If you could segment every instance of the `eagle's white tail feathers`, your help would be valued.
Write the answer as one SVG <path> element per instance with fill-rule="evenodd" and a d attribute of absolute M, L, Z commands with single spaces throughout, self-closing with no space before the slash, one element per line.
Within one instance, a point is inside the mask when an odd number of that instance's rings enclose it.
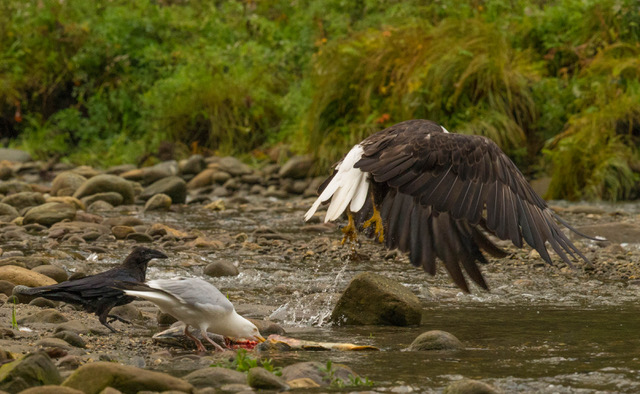
<path fill-rule="evenodd" d="M 363 153 L 363 148 L 359 145 L 355 145 L 349 152 L 336 168 L 337 172 L 318 198 L 311 207 L 305 214 L 305 220 L 309 220 L 319 207 L 321 203 L 331 199 L 324 221 L 325 223 L 337 219 L 345 210 L 348 205 L 352 212 L 358 212 L 365 203 L 369 186 L 368 174 L 353 166 L 359 161 Z"/>

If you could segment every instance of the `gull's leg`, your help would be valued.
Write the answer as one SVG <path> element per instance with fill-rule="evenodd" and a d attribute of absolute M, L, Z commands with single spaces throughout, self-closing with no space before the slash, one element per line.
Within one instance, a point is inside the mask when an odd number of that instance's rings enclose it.
<path fill-rule="evenodd" d="M 188 330 L 189 325 L 185 325 L 184 333 L 185 335 L 196 343 L 198 353 L 199 352 L 206 352 L 206 349 L 200 340 L 191 334 Z"/>
<path fill-rule="evenodd" d="M 207 341 L 213 345 L 216 351 L 218 351 L 223 352 L 225 349 L 215 342 L 207 335 L 207 331 L 206 328 L 204 329 L 201 328 L 201 332 L 203 336 Z"/>
<path fill-rule="evenodd" d="M 357 240 L 357 233 L 354 220 L 351 212 L 347 209 L 348 219 L 348 225 L 344 227 L 340 230 L 343 232 L 344 236 L 341 243 L 343 245 L 348 241 L 355 244 Z"/>
<path fill-rule="evenodd" d="M 373 214 L 370 219 L 363 223 L 363 228 L 367 228 L 375 223 L 375 227 L 374 234 L 378 235 L 378 239 L 381 244 L 384 240 L 384 231 L 382 219 L 379 211 L 373 202 Z M 373 195 L 372 197 L 372 203 L 373 201 Z"/>

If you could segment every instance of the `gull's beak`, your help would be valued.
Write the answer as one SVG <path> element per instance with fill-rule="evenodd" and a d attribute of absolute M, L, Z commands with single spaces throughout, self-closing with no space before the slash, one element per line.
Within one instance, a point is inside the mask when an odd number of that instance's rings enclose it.
<path fill-rule="evenodd" d="M 267 340 L 263 337 L 259 335 L 256 335 L 254 338 L 259 342 L 261 343 L 266 341 Z"/>

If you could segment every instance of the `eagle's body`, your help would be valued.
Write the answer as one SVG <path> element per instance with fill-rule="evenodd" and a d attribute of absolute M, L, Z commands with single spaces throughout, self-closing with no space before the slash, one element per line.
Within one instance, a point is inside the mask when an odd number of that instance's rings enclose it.
<path fill-rule="evenodd" d="M 559 224 L 575 231 L 550 210 L 544 200 L 536 194 L 512 161 L 490 140 L 484 137 L 449 133 L 442 126 L 427 120 L 409 120 L 390 127 L 372 135 L 353 147 L 337 165 L 333 174 L 320 186 L 320 196 L 305 216 L 306 221 L 315 213 L 321 203 L 330 201 L 324 222 L 335 220 L 346 211 L 355 214 L 355 224 L 357 228 L 368 227 L 371 222 L 370 217 L 379 211 L 382 224 L 376 231 L 387 248 L 409 252 L 411 263 L 434 275 L 436 257 L 443 261 L 447 270 L 454 281 L 462 290 L 469 291 L 461 267 L 481 287 L 488 288 L 476 263 L 487 263 L 482 250 L 501 258 L 507 254 L 493 244 L 484 232 L 492 234 L 503 240 L 511 240 L 518 248 L 523 246 L 523 239 L 537 251 L 545 261 L 552 263 L 545 244 L 549 242 L 553 250 L 566 262 L 570 262 L 568 255 L 588 260 L 563 233 Z"/>

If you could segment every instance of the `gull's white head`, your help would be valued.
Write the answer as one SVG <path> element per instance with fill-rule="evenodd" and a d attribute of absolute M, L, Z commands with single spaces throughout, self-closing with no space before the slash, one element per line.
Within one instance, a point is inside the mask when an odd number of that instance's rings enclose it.
<path fill-rule="evenodd" d="M 231 337 L 248 339 L 251 340 L 255 340 L 259 342 L 264 342 L 265 339 L 261 336 L 259 331 L 257 327 L 251 322 L 245 318 L 241 316 L 234 311 L 232 315 L 232 322 L 228 326 L 228 332 L 222 335 Z"/>

